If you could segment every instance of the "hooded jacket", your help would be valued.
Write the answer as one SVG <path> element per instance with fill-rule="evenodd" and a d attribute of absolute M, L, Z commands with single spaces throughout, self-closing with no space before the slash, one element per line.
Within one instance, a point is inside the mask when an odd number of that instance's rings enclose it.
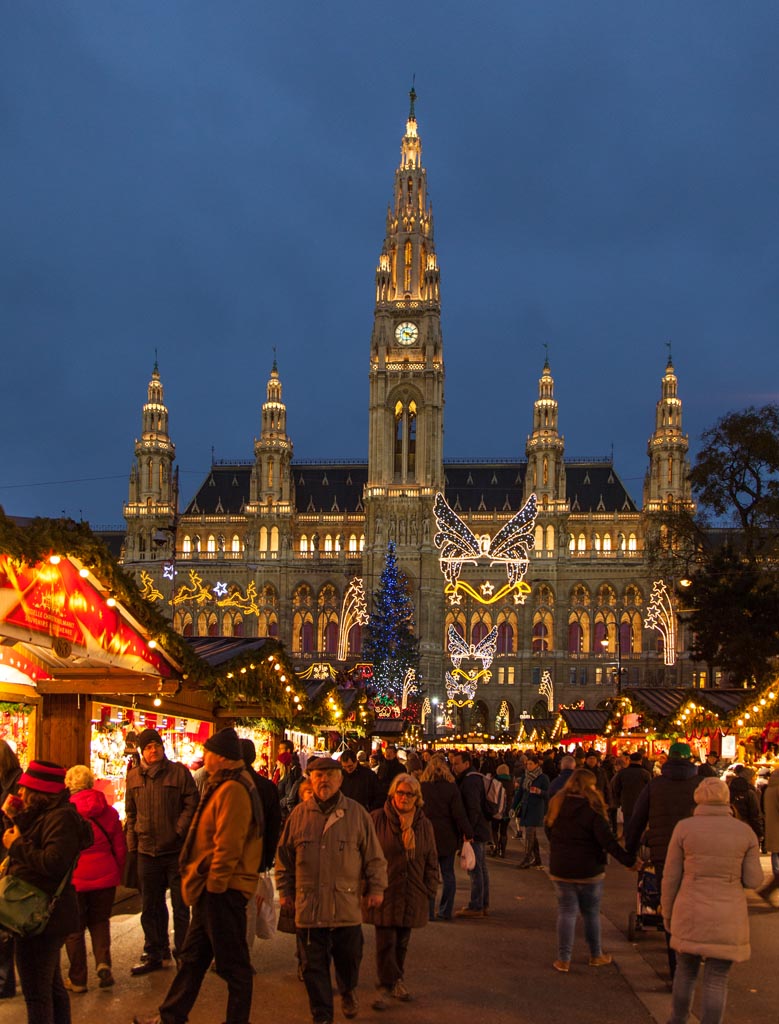
<path fill-rule="evenodd" d="M 668 845 L 675 826 L 680 820 L 691 816 L 695 808 L 694 791 L 702 779 L 697 770 L 698 766 L 689 760 L 681 758 L 669 758 L 662 767 L 660 775 L 652 780 L 639 794 L 631 816 L 625 827 L 625 847 L 632 856 L 636 855 L 644 830 L 648 830 L 648 842 L 652 862 L 656 868 L 664 863 Z"/>
<path fill-rule="evenodd" d="M 695 808 L 694 815 L 679 822 L 674 830 L 668 847 L 662 882 L 661 899 L 665 929 L 671 933 L 670 945 L 679 952 L 733 961 L 745 961 L 750 955 L 748 914 L 744 888 L 757 888 L 763 881 L 757 837 L 748 825 L 732 817 L 730 806 L 723 804 L 701 804 Z"/>
<path fill-rule="evenodd" d="M 91 824 L 94 837 L 93 844 L 82 852 L 72 878 L 73 884 L 77 892 L 90 891 L 119 886 L 127 853 L 126 843 L 117 811 L 107 803 L 104 793 L 93 788 L 88 788 L 73 793 L 69 799 L 80 815 Z"/>
<path fill-rule="evenodd" d="M 550 878 L 566 881 L 594 881 L 603 875 L 609 853 L 628 868 L 634 863 L 635 857 L 626 853 L 619 844 L 613 834 L 606 819 L 592 807 L 586 797 L 566 793 L 553 824 L 548 829 L 550 844 Z"/>

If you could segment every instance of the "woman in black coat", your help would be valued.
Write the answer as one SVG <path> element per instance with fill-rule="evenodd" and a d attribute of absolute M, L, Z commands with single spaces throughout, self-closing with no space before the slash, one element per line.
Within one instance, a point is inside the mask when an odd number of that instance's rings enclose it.
<path fill-rule="evenodd" d="M 371 813 L 371 817 L 387 863 L 388 883 L 381 906 L 363 910 L 363 919 L 376 927 L 376 952 L 379 994 L 373 1005 L 373 1009 L 382 1010 L 388 1007 L 387 996 L 403 1001 L 412 999 L 404 983 L 404 966 L 412 929 L 424 926 L 428 919 L 428 900 L 435 894 L 438 880 L 438 863 L 433 828 L 421 809 L 423 801 L 419 781 L 412 775 L 402 772 L 393 778 L 384 807 Z"/>
<path fill-rule="evenodd" d="M 431 822 L 435 837 L 439 867 L 443 885 L 438 911 L 435 915 L 435 896 L 430 903 L 430 916 L 443 920 L 452 920 L 456 890 L 456 883 L 454 866 L 456 852 L 461 846 L 464 838 L 472 839 L 472 829 L 454 778 L 441 755 L 434 755 L 420 778 L 425 814 Z"/>
<path fill-rule="evenodd" d="M 71 803 L 64 783 L 65 769 L 58 765 L 43 761 L 32 761 L 19 780 L 19 795 L 23 806 L 12 814 L 13 825 L 4 831 L 2 840 L 9 857 L 8 873 L 24 880 L 53 896 L 63 880 L 70 872 L 83 845 L 85 834 L 79 814 Z M 45 929 L 40 935 L 16 939 L 16 959 L 28 1016 L 28 1024 L 71 1024 L 70 1001 L 60 972 L 60 950 L 78 915 L 78 905 L 74 887 L 68 882 L 55 905 Z"/>
<path fill-rule="evenodd" d="M 639 862 L 619 845 L 608 823 L 606 802 L 598 789 L 595 775 L 587 769 L 576 769 L 562 790 L 552 798 L 545 821 L 550 843 L 550 877 L 554 885 L 558 902 L 557 932 L 558 942 L 558 958 L 552 965 L 559 972 L 569 972 L 577 917 L 580 912 L 584 922 L 585 938 L 590 950 L 589 966 L 596 967 L 611 963 L 612 957 L 601 950 L 600 905 L 608 853 L 626 866 L 637 868 Z"/>
<path fill-rule="evenodd" d="M 0 828 L 3 832 L 12 825 L 11 819 L 4 814 L 2 809 L 8 796 L 18 796 L 18 783 L 22 771 L 17 755 L 11 746 L 4 740 L 0 740 Z M 14 939 L 9 934 L 6 939 L 0 932 L 0 999 L 12 998 L 16 993 L 14 962 Z M 4 851 L 0 851 L 0 861 L 4 855 Z"/>

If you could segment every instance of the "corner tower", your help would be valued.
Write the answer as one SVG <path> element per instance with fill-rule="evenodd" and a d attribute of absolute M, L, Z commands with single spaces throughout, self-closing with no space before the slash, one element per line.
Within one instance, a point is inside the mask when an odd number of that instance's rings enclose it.
<path fill-rule="evenodd" d="M 565 506 L 566 490 L 564 459 L 564 438 L 559 434 L 558 413 L 558 403 L 554 396 L 554 381 L 547 356 L 539 382 L 538 397 L 534 404 L 533 429 L 527 440 L 526 453 L 528 462 L 524 490 L 524 501 L 533 491 L 537 494 L 540 506 L 553 510 L 558 502 Z"/>
<path fill-rule="evenodd" d="M 688 436 L 682 432 L 682 403 L 678 395 L 678 383 L 671 357 L 669 344 L 669 357 L 661 384 L 662 394 L 656 406 L 656 420 L 655 429 L 648 442 L 649 469 L 645 479 L 643 499 L 644 511 L 657 511 L 664 505 L 683 503 L 692 505 L 688 453 L 689 443 Z"/>
<path fill-rule="evenodd" d="M 124 562 L 139 561 L 169 556 L 174 548 L 172 531 L 177 509 L 177 480 L 174 471 L 175 447 L 169 435 L 168 410 L 164 401 L 164 391 L 156 359 L 147 392 L 147 400 L 142 409 L 142 436 L 135 441 L 135 460 L 130 473 L 128 501 L 123 510 L 128 529 Z"/>
<path fill-rule="evenodd" d="M 289 505 L 291 501 L 291 481 L 290 466 L 293 455 L 293 446 L 286 430 L 286 407 L 282 400 L 282 386 L 274 353 L 273 365 L 266 389 L 266 400 L 262 406 L 260 438 L 254 442 L 255 461 L 250 484 L 250 501 L 252 506 L 261 505 L 269 509 L 274 505 L 282 504 Z"/>

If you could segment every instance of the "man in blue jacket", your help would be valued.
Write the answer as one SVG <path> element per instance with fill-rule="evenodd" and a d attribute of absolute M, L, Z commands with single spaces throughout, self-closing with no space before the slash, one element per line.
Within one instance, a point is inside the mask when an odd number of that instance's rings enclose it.
<path fill-rule="evenodd" d="M 486 797 L 483 777 L 473 769 L 470 751 L 454 751 L 450 758 L 451 765 L 473 834 L 472 845 L 476 860 L 474 868 L 468 872 L 471 883 L 471 891 L 469 903 L 455 912 L 455 916 L 466 917 L 483 917 L 487 915 L 489 904 L 489 880 L 486 855 L 486 844 L 491 841 L 491 821 L 487 810 Z"/>

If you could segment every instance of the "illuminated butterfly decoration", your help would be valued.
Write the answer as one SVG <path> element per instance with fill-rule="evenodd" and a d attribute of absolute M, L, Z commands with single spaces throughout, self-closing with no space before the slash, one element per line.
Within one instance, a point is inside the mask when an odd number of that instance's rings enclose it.
<path fill-rule="evenodd" d="M 445 676 L 447 697 L 448 701 L 458 707 L 462 707 L 468 705 L 472 705 L 476 690 L 476 682 L 471 680 L 456 678 L 450 673 L 446 671 Z"/>
<path fill-rule="evenodd" d="M 483 670 L 488 670 L 496 653 L 498 630 L 497 626 L 493 627 L 479 643 L 469 645 L 461 636 L 452 623 L 448 630 L 448 649 L 451 660 L 456 669 L 459 669 L 463 659 L 477 659 L 481 661 Z"/>
<path fill-rule="evenodd" d="M 490 604 L 504 597 L 512 589 L 530 592 L 523 580 L 529 563 L 529 550 L 534 547 L 534 529 L 537 510 L 537 497 L 532 493 L 522 508 L 500 528 L 493 538 L 478 538 L 449 505 L 441 492 L 436 495 L 433 509 L 438 530 L 434 537 L 434 544 L 440 551 L 439 562 L 447 582 L 445 592 L 453 594 L 458 590 L 464 590 L 481 603 Z M 501 564 L 505 566 L 508 584 L 491 596 L 489 600 L 484 599 L 485 590 L 480 594 L 459 578 L 464 564 L 476 565 L 486 560 L 490 566 Z"/>

